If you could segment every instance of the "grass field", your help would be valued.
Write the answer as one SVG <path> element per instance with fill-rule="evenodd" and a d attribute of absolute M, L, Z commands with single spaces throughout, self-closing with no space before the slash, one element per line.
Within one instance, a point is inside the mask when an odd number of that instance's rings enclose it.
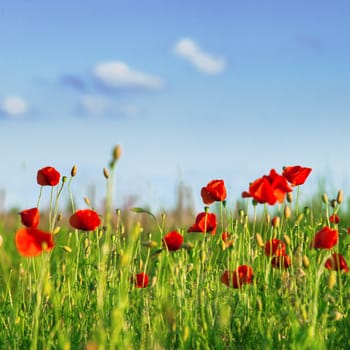
<path fill-rule="evenodd" d="M 70 217 L 77 209 L 72 199 L 72 212 L 61 215 L 60 200 L 61 190 L 70 192 L 75 179 L 73 169 L 71 176 L 63 178 L 47 192 L 41 185 L 40 196 L 51 194 L 51 205 L 45 216 L 43 208 L 37 230 L 52 233 L 52 248 L 50 241 L 34 247 L 39 238 L 22 223 L 20 216 L 10 218 L 10 213 L 2 214 L 0 258 L 1 269 L 0 276 L 0 349 L 275 349 L 350 349 L 350 288 L 346 262 L 349 258 L 350 236 L 348 232 L 349 214 L 341 190 L 330 198 L 321 193 L 308 203 L 299 196 L 299 186 L 292 186 L 292 196 L 285 192 L 275 204 L 259 203 L 251 198 L 240 200 L 235 208 L 226 207 L 224 199 L 203 206 L 204 228 L 192 218 L 193 222 L 179 226 L 168 222 L 167 212 L 154 215 L 147 210 L 135 207 L 129 214 L 133 219 L 131 224 L 125 222 L 125 213 L 113 207 L 113 190 L 114 166 L 120 155 L 114 153 L 110 167 L 105 170 L 107 189 L 105 211 L 99 212 L 101 223 L 91 231 L 88 227 L 78 229 Z M 29 232 L 25 239 L 34 239 L 19 249 L 14 238 L 22 228 Z M 176 239 L 165 244 L 165 236 L 174 230 L 183 237 L 183 242 Z M 215 229 L 209 227 L 208 214 L 216 214 Z M 201 229 L 208 232 L 187 232 L 194 224 L 197 231 Z M 340 253 L 344 261 L 340 257 L 329 259 L 335 253 Z M 40 197 L 37 205 L 40 210 Z"/>

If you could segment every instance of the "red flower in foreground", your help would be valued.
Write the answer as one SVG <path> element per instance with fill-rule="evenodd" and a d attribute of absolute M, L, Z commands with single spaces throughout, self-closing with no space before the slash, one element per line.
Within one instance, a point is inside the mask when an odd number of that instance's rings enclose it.
<path fill-rule="evenodd" d="M 330 270 L 334 270 L 338 271 L 343 270 L 346 272 L 348 272 L 348 267 L 347 263 L 345 259 L 342 255 L 338 253 L 334 253 L 331 257 L 326 260 L 325 267 Z"/>
<path fill-rule="evenodd" d="M 38 170 L 37 175 L 37 183 L 42 186 L 55 186 L 59 183 L 60 179 L 60 174 L 54 167 L 48 166 Z"/>
<path fill-rule="evenodd" d="M 98 215 L 94 210 L 88 209 L 84 209 L 82 210 L 78 210 L 71 216 L 69 221 L 71 226 L 74 228 L 81 230 L 88 231 L 92 231 L 94 230 L 100 225 L 101 221 Z"/>
<path fill-rule="evenodd" d="M 265 175 L 251 183 L 249 187 L 249 192 L 245 191 L 241 194 L 243 198 L 251 197 L 255 200 L 260 203 L 267 203 L 273 205 L 277 202 L 282 203 L 284 199 L 286 193 L 293 191 L 284 177 L 280 175 L 272 168 L 269 175 Z"/>
<path fill-rule="evenodd" d="M 195 222 L 195 224 L 191 226 L 188 230 L 188 232 L 200 232 L 204 233 L 209 232 L 214 235 L 216 231 L 217 222 L 216 224 L 216 215 L 213 213 L 202 212 L 197 215 Z"/>
<path fill-rule="evenodd" d="M 179 233 L 176 231 L 172 231 L 163 237 L 163 241 L 169 251 L 175 251 L 180 249 L 184 241 L 183 236 Z"/>
<path fill-rule="evenodd" d="M 291 260 L 289 256 L 287 255 L 279 255 L 281 256 L 276 256 L 272 258 L 271 263 L 272 267 L 277 268 L 288 268 L 291 264 Z"/>
<path fill-rule="evenodd" d="M 15 236 L 15 241 L 17 249 L 22 256 L 30 257 L 39 255 L 43 250 L 48 251 L 52 249 L 54 245 L 53 238 L 53 234 L 42 231 L 36 228 L 23 228 L 18 230 Z"/>
<path fill-rule="evenodd" d="M 311 168 L 298 166 L 289 166 L 283 168 L 282 176 L 283 176 L 293 185 L 291 186 L 296 186 L 304 184 L 304 183 L 311 172 L 312 170 Z"/>
<path fill-rule="evenodd" d="M 265 248 L 264 248 L 266 257 L 267 256 L 281 256 L 285 255 L 286 246 L 285 243 L 277 239 L 271 239 L 265 243 Z"/>
<path fill-rule="evenodd" d="M 24 210 L 20 212 L 19 213 L 21 217 L 21 221 L 24 226 L 32 228 L 36 228 L 39 224 L 40 218 L 40 214 L 38 208 L 32 208 L 30 209 Z"/>
<path fill-rule="evenodd" d="M 149 282 L 149 278 L 147 274 L 147 273 L 142 272 L 140 273 L 135 275 L 134 278 L 135 287 L 138 288 L 143 288 L 147 287 Z"/>
<path fill-rule="evenodd" d="M 226 189 L 223 180 L 213 180 L 207 184 L 207 186 L 202 188 L 201 191 L 201 196 L 204 203 L 208 205 L 211 204 L 216 201 L 224 201 L 226 198 Z"/>
<path fill-rule="evenodd" d="M 338 232 L 339 231 L 330 229 L 328 226 L 326 226 L 316 233 L 313 239 L 310 244 L 310 248 L 325 249 L 330 249 L 336 245 L 338 241 Z"/>
<path fill-rule="evenodd" d="M 329 217 L 329 221 L 332 223 L 338 224 L 340 221 L 340 219 L 338 215 L 334 214 Z"/>
<path fill-rule="evenodd" d="M 253 273 L 253 271 L 251 267 L 246 265 L 240 265 L 236 270 L 232 271 L 230 271 L 226 270 L 221 277 L 221 282 L 225 284 L 227 287 L 240 288 L 245 284 L 249 284 L 252 283 Z"/>

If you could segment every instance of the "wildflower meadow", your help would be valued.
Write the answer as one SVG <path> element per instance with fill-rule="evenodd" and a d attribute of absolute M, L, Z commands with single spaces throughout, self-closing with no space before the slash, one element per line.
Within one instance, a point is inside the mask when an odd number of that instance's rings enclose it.
<path fill-rule="evenodd" d="M 3 213 L 0 222 L 0 322 L 0 349 L 293 349 L 350 349 L 350 287 L 348 269 L 350 240 L 349 211 L 342 189 L 333 194 L 319 193 L 313 199 L 303 198 L 301 188 L 306 185 L 312 169 L 301 165 L 288 165 L 281 169 L 263 169 L 266 174 L 257 179 L 247 179 L 247 187 L 235 206 L 229 206 L 225 182 L 235 180 L 211 179 L 195 192 L 204 205 L 202 210 L 190 216 L 191 223 L 169 221 L 168 212 L 154 213 L 148 208 L 132 207 L 125 213 L 114 205 L 114 182 L 122 147 L 116 146 L 113 150 L 110 163 L 101 173 L 107 182 L 103 208 L 93 208 L 86 197 L 84 207 L 77 207 L 74 195 L 74 183 L 79 180 L 79 168 L 73 165 L 70 174 L 64 175 L 51 164 L 44 164 L 33 179 L 38 184 L 38 201 L 30 208 L 21 208 L 9 225 L 9 213 Z M 68 210 L 61 201 L 63 192 L 70 198 Z M 49 197 L 49 208 L 42 206 L 43 196 Z"/>

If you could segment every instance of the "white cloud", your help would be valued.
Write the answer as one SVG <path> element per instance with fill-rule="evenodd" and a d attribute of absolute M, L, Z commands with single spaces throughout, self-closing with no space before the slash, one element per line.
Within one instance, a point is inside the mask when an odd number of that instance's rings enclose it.
<path fill-rule="evenodd" d="M 205 52 L 192 40 L 188 38 L 181 38 L 174 46 L 174 52 L 181 57 L 187 60 L 195 66 L 199 70 L 204 73 L 209 74 L 217 74 L 222 72 L 226 67 L 226 62 L 224 58 L 212 56 L 210 53 Z"/>
<path fill-rule="evenodd" d="M 118 61 L 112 61 L 97 64 L 93 70 L 93 74 L 96 79 L 101 83 L 106 86 L 110 88 L 132 88 L 153 89 L 157 89 L 162 87 L 163 83 L 161 79 L 155 76 L 149 75 L 132 69 L 128 67 L 125 63 Z"/>
<path fill-rule="evenodd" d="M 80 102 L 80 108 L 83 112 L 92 116 L 100 116 L 105 114 L 109 110 L 110 106 L 108 99 L 101 96 L 91 95 L 85 95 L 81 97 Z"/>
<path fill-rule="evenodd" d="M 26 101 L 22 98 L 17 96 L 9 96 L 5 98 L 0 102 L 0 111 L 6 115 L 10 117 L 15 117 L 13 118 L 19 117 L 28 112 L 28 105 Z"/>
<path fill-rule="evenodd" d="M 114 117 L 112 116 L 125 117 L 132 117 L 136 116 L 140 114 L 140 110 L 136 106 L 128 105 L 122 105 L 114 103 L 112 100 L 100 95 L 85 95 L 80 98 L 79 104 L 79 112 L 92 117 L 103 117 L 107 116 Z"/>

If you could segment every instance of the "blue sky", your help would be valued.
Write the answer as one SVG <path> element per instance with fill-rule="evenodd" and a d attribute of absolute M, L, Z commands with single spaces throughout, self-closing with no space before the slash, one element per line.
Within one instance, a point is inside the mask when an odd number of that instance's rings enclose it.
<path fill-rule="evenodd" d="M 115 206 L 121 206 L 129 195 L 138 195 L 137 205 L 148 204 L 153 208 L 174 206 L 176 183 L 181 180 L 192 188 L 196 204 L 200 206 L 199 188 L 214 178 L 224 179 L 228 189 L 229 201 L 234 202 L 250 182 L 273 169 L 280 171 L 283 165 L 300 164 L 314 168 L 307 186 L 314 189 L 323 175 L 335 188 L 344 187 L 345 195 L 350 168 L 348 160 L 350 115 L 350 32 L 348 23 L 350 5 L 348 1 L 232 1 L 165 1 L 77 0 L 73 1 L 3 0 L 0 4 L 0 140 L 1 154 L 0 188 L 6 191 L 6 206 L 30 207 L 35 205 L 38 189 L 35 178 L 37 169 L 47 165 L 55 166 L 63 175 L 68 175 L 73 164 L 78 166 L 78 174 L 72 188 L 80 202 L 96 186 L 97 205 L 102 198 L 105 190 L 102 169 L 108 164 L 113 145 L 120 144 L 124 152 L 118 165 Z"/>

